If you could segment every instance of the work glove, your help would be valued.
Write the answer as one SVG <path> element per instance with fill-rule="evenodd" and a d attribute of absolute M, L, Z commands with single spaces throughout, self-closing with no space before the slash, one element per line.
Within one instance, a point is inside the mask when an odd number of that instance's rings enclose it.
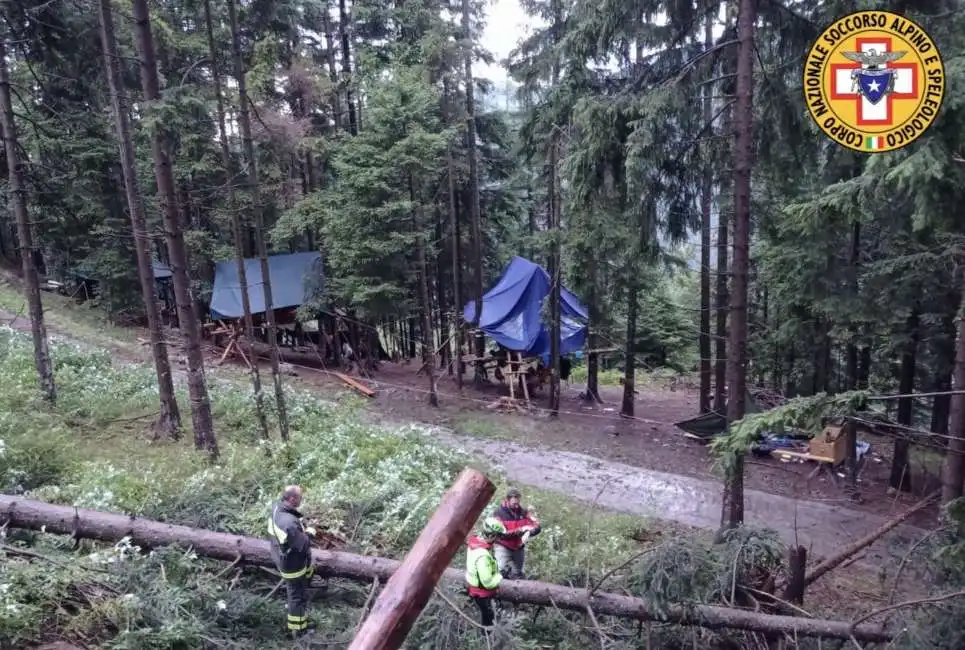
<path fill-rule="evenodd" d="M 305 528 L 305 532 L 308 536 L 313 538 L 316 536 L 317 532 L 315 528 L 310 526 Z"/>
<path fill-rule="evenodd" d="M 531 535 L 531 531 L 530 530 L 526 530 L 521 539 L 524 546 L 528 543 L 529 540 Z"/>

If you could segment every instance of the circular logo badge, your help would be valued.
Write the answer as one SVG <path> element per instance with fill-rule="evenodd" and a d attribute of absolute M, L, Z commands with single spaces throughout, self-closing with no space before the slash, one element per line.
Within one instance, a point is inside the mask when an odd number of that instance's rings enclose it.
<path fill-rule="evenodd" d="M 922 135 L 937 117 L 944 97 L 945 85 L 944 65 L 937 46 L 921 26 L 901 15 L 880 11 L 863 11 L 850 14 L 836 21 L 821 34 L 808 52 L 803 75 L 803 89 L 809 113 L 823 132 L 841 145 L 856 151 L 873 153 L 896 150 L 909 144 Z"/>

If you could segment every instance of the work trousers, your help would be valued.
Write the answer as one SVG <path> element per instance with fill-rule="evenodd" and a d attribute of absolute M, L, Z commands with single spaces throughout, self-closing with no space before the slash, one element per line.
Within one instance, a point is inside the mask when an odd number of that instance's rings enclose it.
<path fill-rule="evenodd" d="M 525 576 L 523 572 L 525 560 L 525 547 L 521 547 L 513 550 L 505 547 L 499 544 L 494 544 L 495 557 L 500 572 L 505 578 L 512 579 L 521 579 Z"/>
<path fill-rule="evenodd" d="M 491 597 L 472 596 L 472 599 L 475 603 L 480 611 L 482 625 L 488 627 L 493 625 L 495 618 L 495 613 Z"/>
<path fill-rule="evenodd" d="M 289 631 L 295 634 L 300 634 L 308 629 L 307 607 L 308 601 L 308 586 L 311 578 L 306 575 L 291 579 L 285 579 L 285 584 L 287 595 L 287 626 Z"/>

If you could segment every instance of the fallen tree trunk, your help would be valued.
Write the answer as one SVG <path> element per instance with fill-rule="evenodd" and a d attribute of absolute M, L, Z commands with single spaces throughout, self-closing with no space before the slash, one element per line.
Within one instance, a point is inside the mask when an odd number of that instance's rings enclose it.
<path fill-rule="evenodd" d="M 808 586 L 830 571 L 842 564 L 862 550 L 876 541 L 901 524 L 913 515 L 931 505 L 940 493 L 936 492 L 926 497 L 908 510 L 900 514 L 883 524 L 877 529 L 849 545 L 833 556 L 822 561 L 806 574 L 804 581 L 804 587 Z"/>
<path fill-rule="evenodd" d="M 504 580 L 496 598 L 508 602 L 538 605 L 585 613 L 589 607 L 597 614 L 646 621 L 663 621 L 712 629 L 734 629 L 793 635 L 884 642 L 890 640 L 891 634 L 869 626 L 852 627 L 848 622 L 765 614 L 737 609 L 706 605 L 678 605 L 669 607 L 662 615 L 652 611 L 642 599 L 598 591 L 589 597 L 588 591 L 544 582 Z M 214 559 L 235 562 L 239 557 L 249 564 L 273 566 L 267 540 L 192 528 L 118 514 L 80 509 L 0 494 L 0 525 L 112 542 L 128 536 L 132 543 L 147 548 L 175 545 L 190 547 L 199 554 Z M 333 551 L 313 550 L 313 559 L 320 575 L 370 582 L 377 578 L 384 584 L 400 566 L 400 562 L 390 559 Z M 464 583 L 463 571 L 450 568 L 443 573 L 442 580 L 460 585 Z"/>
<path fill-rule="evenodd" d="M 394 650 L 400 647 L 431 596 L 434 589 L 475 522 L 495 492 L 495 486 L 478 470 L 466 467 L 447 492 L 431 518 L 377 599 L 364 623 L 356 633 L 348 650 Z"/>

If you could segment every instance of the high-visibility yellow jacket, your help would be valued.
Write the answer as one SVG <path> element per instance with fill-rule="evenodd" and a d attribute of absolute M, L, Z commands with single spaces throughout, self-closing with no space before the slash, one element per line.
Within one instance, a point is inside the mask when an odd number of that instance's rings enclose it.
<path fill-rule="evenodd" d="M 310 577 L 313 573 L 310 536 L 305 532 L 301 512 L 280 501 L 273 504 L 272 511 L 268 519 L 268 530 L 271 542 L 271 555 L 282 577 L 286 579 L 294 579 L 306 576 Z"/>
<path fill-rule="evenodd" d="M 495 594 L 502 579 L 498 566 L 492 551 L 492 545 L 484 540 L 477 537 L 472 536 L 467 539 L 467 559 L 466 578 L 468 585 L 468 591 L 471 596 L 482 597 L 490 597 Z"/>

